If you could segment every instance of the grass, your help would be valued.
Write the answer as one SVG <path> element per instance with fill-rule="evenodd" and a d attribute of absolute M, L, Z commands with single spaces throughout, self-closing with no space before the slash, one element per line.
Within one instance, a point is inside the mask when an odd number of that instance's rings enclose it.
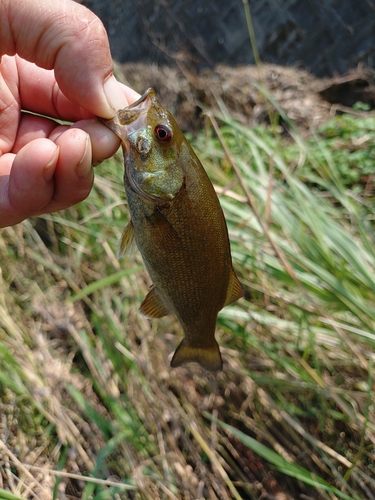
<path fill-rule="evenodd" d="M 292 128 L 293 143 L 265 128 L 250 130 L 225 115 L 211 118 L 208 128 L 194 140 L 194 146 L 218 190 L 230 232 L 234 265 L 245 289 L 245 298 L 220 312 L 217 331 L 225 362 L 224 371 L 214 376 L 193 365 L 171 370 L 168 358 L 180 340 L 181 329 L 172 317 L 150 322 L 137 314 L 137 309 L 150 284 L 139 254 L 116 261 L 116 248 L 128 216 L 122 181 L 122 158 L 118 155 L 98 168 L 94 190 L 84 203 L 62 212 L 30 220 L 0 231 L 0 499 L 94 498 L 165 499 L 243 499 L 274 498 L 352 499 L 375 498 L 375 429 L 373 372 L 375 337 L 375 261 L 373 197 L 369 184 L 352 190 L 346 174 L 338 167 L 346 147 L 350 153 L 352 133 L 343 138 L 338 121 L 330 123 L 330 133 L 305 140 Z M 371 135 L 375 121 L 357 123 L 365 135 Z M 342 142 L 339 149 L 331 147 L 335 129 Z M 361 153 L 372 155 L 367 139 Z M 220 125 L 219 135 L 213 130 Z"/>

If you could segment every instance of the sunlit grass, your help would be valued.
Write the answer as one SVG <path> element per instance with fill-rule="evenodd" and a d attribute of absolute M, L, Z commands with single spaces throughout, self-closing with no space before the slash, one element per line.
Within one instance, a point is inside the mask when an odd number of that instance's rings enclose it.
<path fill-rule="evenodd" d="M 0 232 L 0 470 L 3 490 L 0 498 L 109 498 L 155 499 L 160 498 L 273 498 L 278 494 L 288 494 L 290 498 L 375 498 L 373 371 L 375 336 L 375 256 L 373 230 L 373 207 L 368 198 L 350 190 L 338 174 L 335 154 L 321 137 L 305 141 L 293 130 L 294 144 L 263 128 L 251 130 L 224 116 L 211 119 L 220 124 L 220 139 L 209 121 L 206 131 L 193 141 L 196 149 L 217 188 L 228 223 L 235 268 L 245 288 L 245 298 L 221 311 L 218 322 L 218 337 L 224 356 L 224 372 L 212 376 L 195 365 L 171 370 L 168 357 L 178 343 L 182 330 L 172 317 L 150 322 L 136 313 L 150 283 L 139 254 L 116 261 L 116 247 L 128 219 L 128 212 L 122 183 L 123 169 L 120 154 L 98 168 L 94 190 L 87 201 L 66 211 L 31 220 Z"/>

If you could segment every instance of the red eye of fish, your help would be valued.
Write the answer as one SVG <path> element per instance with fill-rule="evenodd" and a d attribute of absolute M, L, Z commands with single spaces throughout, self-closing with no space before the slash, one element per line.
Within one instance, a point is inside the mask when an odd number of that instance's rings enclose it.
<path fill-rule="evenodd" d="M 167 127 L 163 125 L 157 125 L 154 130 L 154 132 L 156 139 L 160 141 L 160 142 L 167 143 L 172 139 L 172 131 Z"/>

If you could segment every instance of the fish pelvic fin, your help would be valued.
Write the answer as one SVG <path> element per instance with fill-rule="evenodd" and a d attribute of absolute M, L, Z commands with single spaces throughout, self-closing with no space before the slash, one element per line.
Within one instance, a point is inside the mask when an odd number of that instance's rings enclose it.
<path fill-rule="evenodd" d="M 148 318 L 160 318 L 169 314 L 170 312 L 163 302 L 154 286 L 147 295 L 140 306 L 139 311 L 142 315 Z"/>
<path fill-rule="evenodd" d="M 122 257 L 126 254 L 130 255 L 134 255 L 136 253 L 137 247 L 135 240 L 135 236 L 134 227 L 131 220 L 127 225 L 124 231 L 120 240 L 116 255 L 119 260 Z"/>
<path fill-rule="evenodd" d="M 232 270 L 229 278 L 229 282 L 225 302 L 223 307 L 230 304 L 234 302 L 243 296 L 244 292 L 243 293 L 243 288 L 236 275 L 233 269 Z"/>
<path fill-rule="evenodd" d="M 175 368 L 189 362 L 197 362 L 204 368 L 210 371 L 215 372 L 222 370 L 222 360 L 219 347 L 215 339 L 213 345 L 208 347 L 194 347 L 189 345 L 185 338 L 183 339 L 176 350 L 171 361 L 171 367 Z"/>

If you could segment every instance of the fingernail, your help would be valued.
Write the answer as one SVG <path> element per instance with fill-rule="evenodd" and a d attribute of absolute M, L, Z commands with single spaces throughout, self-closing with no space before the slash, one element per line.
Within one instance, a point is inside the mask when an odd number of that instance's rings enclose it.
<path fill-rule="evenodd" d="M 77 166 L 76 169 L 77 176 L 81 178 L 91 175 L 92 169 L 91 156 L 89 148 L 91 149 L 91 145 L 90 142 L 89 137 L 86 133 L 85 149 L 80 161 Z"/>
<path fill-rule="evenodd" d="M 112 75 L 105 81 L 103 87 L 106 98 L 109 105 L 115 113 L 120 109 L 122 109 L 128 106 L 128 102 L 122 91 L 120 83 L 116 80 L 114 76 Z"/>
<path fill-rule="evenodd" d="M 55 167 L 58 159 L 59 153 L 59 148 L 57 145 L 55 148 L 55 152 L 52 158 L 45 166 L 43 170 L 43 177 L 47 183 L 48 182 L 52 179 L 55 171 Z"/>

